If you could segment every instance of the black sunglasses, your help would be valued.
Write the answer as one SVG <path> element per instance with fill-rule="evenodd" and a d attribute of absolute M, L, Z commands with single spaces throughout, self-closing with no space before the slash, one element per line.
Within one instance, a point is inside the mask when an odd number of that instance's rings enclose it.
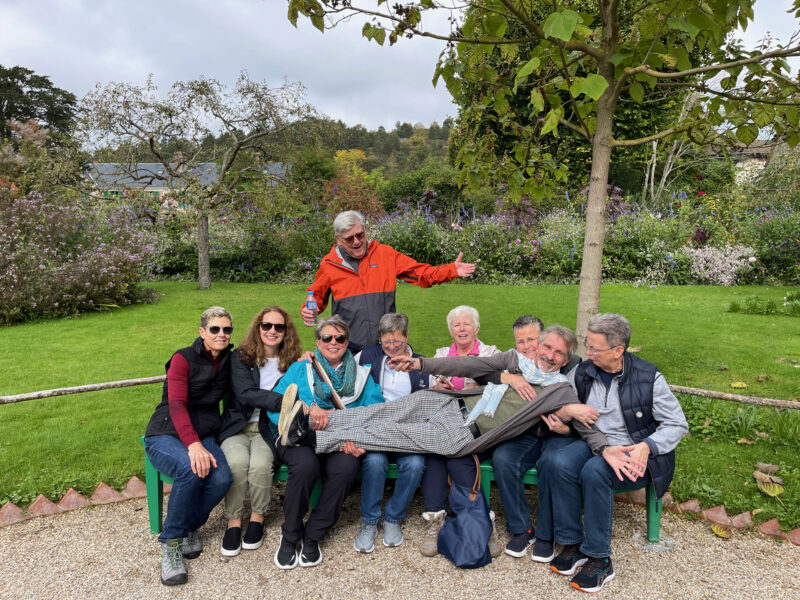
<path fill-rule="evenodd" d="M 282 323 L 273 323 L 265 321 L 260 322 L 260 327 L 262 331 L 267 332 L 274 328 L 276 333 L 282 333 L 286 331 L 286 324 Z"/>
<path fill-rule="evenodd" d="M 206 327 L 207 331 L 213 335 L 217 335 L 221 330 L 224 335 L 232 335 L 234 328 L 233 326 L 227 326 L 223 327 L 217 326 L 209 326 L 211 327 Z"/>
<path fill-rule="evenodd" d="M 348 340 L 347 335 L 341 334 L 334 336 L 330 334 L 322 334 L 319 339 L 325 343 L 329 343 L 333 338 L 338 343 L 344 343 Z"/>

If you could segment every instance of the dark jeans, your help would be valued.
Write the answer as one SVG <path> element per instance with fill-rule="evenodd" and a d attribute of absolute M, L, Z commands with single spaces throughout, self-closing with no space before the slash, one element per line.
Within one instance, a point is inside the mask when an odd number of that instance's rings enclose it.
<path fill-rule="evenodd" d="M 535 466 L 541 452 L 543 439 L 527 433 L 500 444 L 493 450 L 492 461 L 495 480 L 499 490 L 506 519 L 507 529 L 511 534 L 519 534 L 532 529 L 531 510 L 526 498 L 523 477 L 527 471 Z"/>
<path fill-rule="evenodd" d="M 282 525 L 282 536 L 290 543 L 298 543 L 304 535 L 313 540 L 320 541 L 339 518 L 345 498 L 351 490 L 361 467 L 361 459 L 341 452 L 318 455 L 308 446 L 285 447 L 277 444 L 277 453 L 279 460 L 287 465 L 289 472 L 283 506 L 284 514 L 284 521 Z M 304 528 L 303 519 L 309 507 L 310 495 L 316 481 L 322 472 L 324 474 L 322 492 L 316 507 L 312 512 Z"/>
<path fill-rule="evenodd" d="M 169 539 L 184 537 L 204 524 L 215 506 L 223 499 L 232 482 L 232 476 L 223 452 L 212 436 L 201 440 L 202 445 L 214 456 L 218 467 L 212 467 L 206 478 L 201 478 L 192 472 L 187 448 L 178 438 L 167 435 L 145 437 L 145 450 L 150 461 L 157 470 L 173 479 L 172 489 L 169 495 L 168 506 L 163 529 L 158 539 L 162 542 Z"/>
<path fill-rule="evenodd" d="M 448 473 L 453 481 L 451 482 L 470 488 L 474 485 L 476 474 L 476 466 L 472 455 L 456 458 L 450 458 L 429 453 L 426 457 L 426 469 L 422 479 L 422 487 L 425 512 L 436 512 L 447 509 L 448 499 Z M 479 461 L 485 460 L 489 455 L 481 452 L 478 456 Z"/>
<path fill-rule="evenodd" d="M 539 517 L 537 521 L 537 537 L 546 540 L 554 540 L 562 544 L 580 544 L 580 551 L 590 557 L 604 558 L 611 555 L 611 539 L 613 519 L 614 491 L 644 487 L 650 479 L 649 471 L 635 481 L 619 480 L 613 470 L 601 456 L 594 456 L 586 443 L 580 439 L 566 445 L 546 445 L 538 464 Z M 547 523 L 543 510 L 553 516 Z M 582 506 L 585 517 L 581 521 Z"/>

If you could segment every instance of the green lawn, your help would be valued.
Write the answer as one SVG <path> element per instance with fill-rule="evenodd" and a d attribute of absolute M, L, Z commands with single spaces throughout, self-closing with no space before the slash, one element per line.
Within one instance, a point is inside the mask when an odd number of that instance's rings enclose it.
<path fill-rule="evenodd" d="M 200 312 L 214 303 L 231 311 L 236 328 L 234 343 L 243 335 L 252 315 L 267 304 L 280 304 L 295 316 L 304 297 L 304 286 L 214 283 L 212 290 L 198 291 L 194 283 L 163 282 L 151 285 L 164 294 L 158 303 L 67 319 L 26 324 L 2 329 L 6 348 L 0 366 L 0 395 L 59 387 L 163 374 L 163 365 L 175 349 L 189 344 L 196 335 Z M 782 300 L 786 288 L 728 288 L 699 286 L 640 288 L 624 285 L 603 286 L 600 310 L 625 313 L 634 328 L 633 346 L 642 346 L 640 356 L 657 364 L 670 383 L 731 392 L 730 382 L 744 381 L 748 386 L 744 393 L 786 399 L 800 397 L 800 374 L 790 360 L 800 360 L 800 318 L 726 313 L 730 300 L 757 294 L 764 299 Z M 143 477 L 142 452 L 138 439 L 160 397 L 160 387 L 151 385 L 0 406 L 0 505 L 8 499 L 24 504 L 40 493 L 56 499 L 71 486 L 89 493 L 100 480 L 119 487 L 133 474 Z M 772 409 L 758 409 L 752 430 L 767 434 L 762 438 L 753 433 L 754 446 L 737 445 L 737 404 L 714 403 L 714 422 L 682 442 L 674 493 L 681 500 L 699 496 L 705 504 L 721 499 L 739 506 L 758 501 L 764 509 L 758 520 L 778 515 L 783 525 L 800 525 L 797 509 L 800 492 L 800 473 L 788 472 L 783 502 L 794 509 L 783 509 L 776 499 L 763 499 L 752 485 L 744 485 L 756 459 L 793 466 L 800 444 L 796 440 L 784 441 L 774 432 L 777 416 Z M 519 314 L 534 313 L 547 324 L 557 322 L 574 327 L 578 286 L 501 286 L 450 284 L 425 290 L 402 284 L 398 291 L 398 307 L 410 316 L 413 349 L 425 355 L 450 342 L 445 323 L 446 311 L 458 304 L 473 304 L 482 315 L 480 339 L 506 350 L 512 344 L 510 325 Z M 703 422 L 703 405 L 692 404 L 691 420 Z M 301 336 L 305 346 L 311 348 L 312 330 L 301 326 Z"/>

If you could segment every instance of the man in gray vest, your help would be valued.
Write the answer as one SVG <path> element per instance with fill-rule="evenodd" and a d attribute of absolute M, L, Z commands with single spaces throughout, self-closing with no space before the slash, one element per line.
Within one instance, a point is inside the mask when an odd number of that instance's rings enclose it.
<path fill-rule="evenodd" d="M 680 405 L 662 375 L 654 365 L 626 351 L 633 331 L 626 318 L 618 314 L 598 314 L 589 322 L 586 343 L 589 358 L 571 371 L 568 377 L 580 401 L 598 412 L 596 426 L 607 438 L 609 445 L 592 450 L 583 440 L 554 437 L 545 446 L 537 466 L 539 503 L 533 561 L 550 562 L 550 569 L 562 575 L 573 575 L 571 586 L 587 592 L 597 592 L 616 575 L 610 559 L 614 490 L 639 488 L 652 481 L 658 498 L 665 493 L 672 479 L 675 465 L 674 450 L 689 427 Z M 561 553 L 554 557 L 553 540 L 564 546 Z"/>

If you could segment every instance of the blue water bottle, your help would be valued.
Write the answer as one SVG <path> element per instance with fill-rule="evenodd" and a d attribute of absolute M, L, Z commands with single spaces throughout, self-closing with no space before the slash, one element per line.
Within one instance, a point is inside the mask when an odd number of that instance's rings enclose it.
<path fill-rule="evenodd" d="M 318 305 L 314 295 L 313 291 L 308 291 L 305 305 L 308 310 L 312 311 L 313 315 L 313 323 L 315 324 L 317 321 L 318 309 Z"/>

